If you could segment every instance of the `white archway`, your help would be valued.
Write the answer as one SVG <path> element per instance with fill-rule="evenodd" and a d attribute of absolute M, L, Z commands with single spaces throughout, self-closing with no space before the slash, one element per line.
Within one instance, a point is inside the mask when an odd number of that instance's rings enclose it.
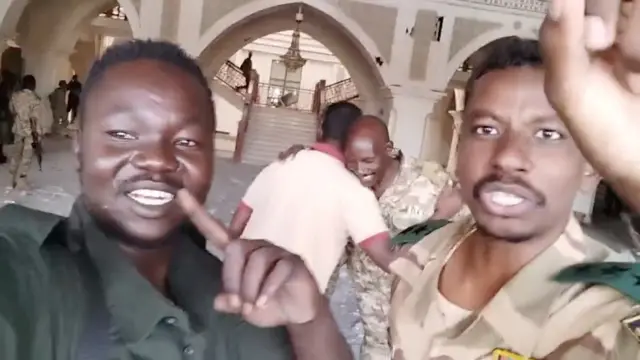
<path fill-rule="evenodd" d="M 7 0 L 0 2 L 0 35 L 2 36 L 13 35 L 16 31 L 18 23 L 25 9 L 29 2 L 29 0 Z M 142 37 L 140 19 L 132 0 L 118 0 L 117 2 L 124 8 L 134 37 Z M 80 5 L 83 6 L 99 3 L 103 3 L 103 1 L 85 1 Z"/>
<path fill-rule="evenodd" d="M 45 3 L 29 9 L 30 13 L 29 22 L 38 22 L 40 26 L 34 28 L 30 27 L 28 22 L 19 23 L 20 40 L 25 60 L 25 70 L 36 77 L 38 84 L 38 92 L 45 94 L 52 90 L 59 79 L 56 69 L 60 69 L 60 65 L 67 61 L 74 50 L 76 44 L 82 33 L 97 16 L 102 11 L 109 7 L 112 2 L 108 0 L 84 0 L 69 4 L 71 12 L 55 11 L 61 4 Z M 118 4 L 127 10 L 128 23 L 134 36 L 140 35 L 140 27 L 139 16 L 131 0 L 119 0 Z"/>
<path fill-rule="evenodd" d="M 323 13 L 327 16 L 333 19 L 344 28 L 345 35 L 352 37 L 352 40 L 358 42 L 367 53 L 372 57 L 380 56 L 381 53 L 375 43 L 368 35 L 358 24 L 339 9 L 325 1 L 311 0 L 258 0 L 239 7 L 235 9 L 213 24 L 200 38 L 193 47 L 187 47 L 187 51 L 192 55 L 197 57 L 214 41 L 235 25 L 250 17 L 255 16 L 263 12 L 278 6 L 293 5 L 302 3 Z M 384 79 L 385 72 L 381 70 L 380 75 L 386 84 L 388 79 Z"/>
<path fill-rule="evenodd" d="M 503 27 L 483 33 L 475 38 L 456 53 L 448 62 L 446 67 L 439 78 L 439 83 L 435 84 L 438 89 L 445 89 L 453 76 L 463 62 L 484 46 L 496 40 L 507 37 L 516 36 L 523 38 L 534 39 L 538 38 L 533 33 L 523 30 L 516 30 L 511 27 L 503 26 Z"/>
<path fill-rule="evenodd" d="M 387 87 L 383 74 L 386 64 L 380 65 L 376 64 L 375 57 L 379 56 L 377 47 L 364 31 L 338 9 L 324 2 L 317 4 L 312 0 L 306 0 L 305 21 L 300 29 L 327 47 L 342 63 L 349 72 L 362 100 L 364 109 L 368 112 L 377 113 Z M 185 48 L 193 55 L 198 57 L 206 71 L 216 71 L 220 65 L 248 41 L 280 31 L 291 29 L 295 12 L 300 1 L 282 0 L 259 0 L 254 3 L 242 6 L 220 19 L 196 41 L 186 41 Z"/>

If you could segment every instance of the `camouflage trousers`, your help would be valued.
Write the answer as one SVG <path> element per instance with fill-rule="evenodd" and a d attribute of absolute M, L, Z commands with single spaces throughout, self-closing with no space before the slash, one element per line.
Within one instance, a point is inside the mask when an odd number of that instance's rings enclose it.
<path fill-rule="evenodd" d="M 356 247 L 349 253 L 348 265 L 354 281 L 359 310 L 362 318 L 364 333 L 363 342 L 360 353 L 360 360 L 388 360 L 392 358 L 389 337 L 389 329 L 388 315 L 390 310 L 391 290 L 393 276 L 383 271 L 360 248 Z"/>
<path fill-rule="evenodd" d="M 16 137 L 15 142 L 17 148 L 15 154 L 12 156 L 10 166 L 10 172 L 13 178 L 14 183 L 20 178 L 26 178 L 32 161 L 33 156 L 32 139 L 31 137 Z"/>

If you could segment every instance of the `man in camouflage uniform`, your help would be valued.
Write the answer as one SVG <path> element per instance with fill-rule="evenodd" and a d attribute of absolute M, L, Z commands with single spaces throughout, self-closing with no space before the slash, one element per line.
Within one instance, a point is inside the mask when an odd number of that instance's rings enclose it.
<path fill-rule="evenodd" d="M 350 130 L 347 145 L 347 159 L 352 171 L 359 177 L 364 186 L 371 188 L 377 195 L 384 218 L 393 235 L 408 227 L 431 218 L 451 218 L 461 211 L 462 201 L 455 202 L 456 195 L 451 188 L 443 192 L 446 182 L 428 178 L 425 164 L 414 159 L 403 156 L 390 142 L 387 126 L 379 118 L 372 116 L 363 116 Z M 355 284 L 364 330 L 364 336 L 360 359 L 387 360 L 391 355 L 388 337 L 388 316 L 393 276 L 383 271 L 362 250 L 349 246 L 347 262 Z M 442 191 L 444 195 L 437 206 L 438 196 Z M 444 169 L 440 168 L 440 175 L 444 174 Z"/>
<path fill-rule="evenodd" d="M 14 123 L 12 130 L 14 134 L 17 150 L 11 159 L 10 170 L 12 177 L 12 186 L 17 189 L 28 189 L 27 176 L 33 156 L 33 149 L 32 145 L 34 141 L 33 135 L 42 136 L 41 119 L 40 120 L 42 101 L 35 92 L 36 84 L 35 78 L 31 75 L 27 75 L 23 78 L 22 85 L 22 89 L 13 95 L 10 104 L 11 110 L 15 115 Z"/>
<path fill-rule="evenodd" d="M 390 267 L 399 278 L 392 297 L 390 324 L 394 360 L 522 359 L 573 360 L 627 360 L 640 359 L 640 348 L 626 324 L 635 319 L 632 301 L 610 287 L 587 284 L 598 282 L 596 277 L 588 278 L 582 283 L 570 282 L 576 273 L 593 272 L 590 267 L 581 267 L 584 262 L 621 262 L 633 260 L 629 252 L 619 253 L 585 235 L 571 214 L 573 201 L 587 170 L 587 165 L 568 132 L 549 103 L 544 92 L 544 70 L 537 41 L 506 37 L 490 46 L 484 62 L 475 68 L 467 86 L 467 103 L 464 112 L 457 169 L 462 198 L 474 217 L 452 223 L 427 236 L 408 250 L 415 261 L 399 258 Z M 616 264 L 604 264 L 599 272 L 605 277 L 613 277 L 626 269 Z"/>

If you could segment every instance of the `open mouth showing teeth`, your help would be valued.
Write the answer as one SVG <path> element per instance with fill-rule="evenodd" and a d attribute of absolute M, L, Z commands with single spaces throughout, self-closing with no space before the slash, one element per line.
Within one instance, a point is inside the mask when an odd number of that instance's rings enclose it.
<path fill-rule="evenodd" d="M 140 189 L 129 192 L 127 196 L 134 201 L 142 205 L 149 206 L 161 206 L 169 203 L 175 198 L 174 194 L 167 192 L 158 190 L 144 189 Z"/>
<path fill-rule="evenodd" d="M 509 193 L 496 191 L 490 194 L 490 200 L 497 205 L 506 207 L 519 205 L 524 202 L 524 199 L 518 196 Z"/>

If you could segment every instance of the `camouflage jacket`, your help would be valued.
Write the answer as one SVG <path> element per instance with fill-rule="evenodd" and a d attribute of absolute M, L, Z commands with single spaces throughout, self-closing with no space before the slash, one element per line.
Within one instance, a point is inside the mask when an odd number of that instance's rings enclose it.
<path fill-rule="evenodd" d="M 42 133 L 40 126 L 41 108 L 42 100 L 31 90 L 26 89 L 15 93 L 12 97 L 10 103 L 11 110 L 15 115 L 12 131 L 16 136 L 24 138 L 31 137 L 32 132 L 34 130 L 40 134 Z M 36 128 L 32 130 L 31 120 L 35 121 Z"/>
<path fill-rule="evenodd" d="M 575 219 L 571 219 L 564 233 L 554 244 L 539 255 L 506 284 L 481 311 L 472 313 L 461 321 L 453 324 L 445 325 L 445 314 L 439 300 L 438 279 L 447 257 L 474 226 L 472 219 L 453 223 L 432 233 L 410 249 L 422 266 L 401 258 L 392 263 L 391 269 L 400 279 L 393 293 L 390 317 L 390 329 L 394 360 L 520 359 L 573 360 L 640 360 L 640 347 L 632 333 L 624 327 L 625 320 L 634 318 L 634 306 L 630 300 L 610 287 L 557 282 L 552 279 L 562 269 L 585 262 L 633 261 L 630 254 L 620 254 L 584 234 Z"/>
<path fill-rule="evenodd" d="M 426 167 L 433 168 L 437 166 L 430 163 L 420 162 L 413 158 L 405 157 L 402 162 L 400 171 L 394 182 L 383 194 L 379 200 L 380 206 L 387 225 L 393 236 L 412 225 L 425 221 L 433 215 L 438 196 L 447 181 L 440 181 L 447 176 L 441 166 L 436 165 L 442 170 L 436 173 L 432 171 L 426 171 Z M 466 209 L 460 212 L 466 214 Z"/>

